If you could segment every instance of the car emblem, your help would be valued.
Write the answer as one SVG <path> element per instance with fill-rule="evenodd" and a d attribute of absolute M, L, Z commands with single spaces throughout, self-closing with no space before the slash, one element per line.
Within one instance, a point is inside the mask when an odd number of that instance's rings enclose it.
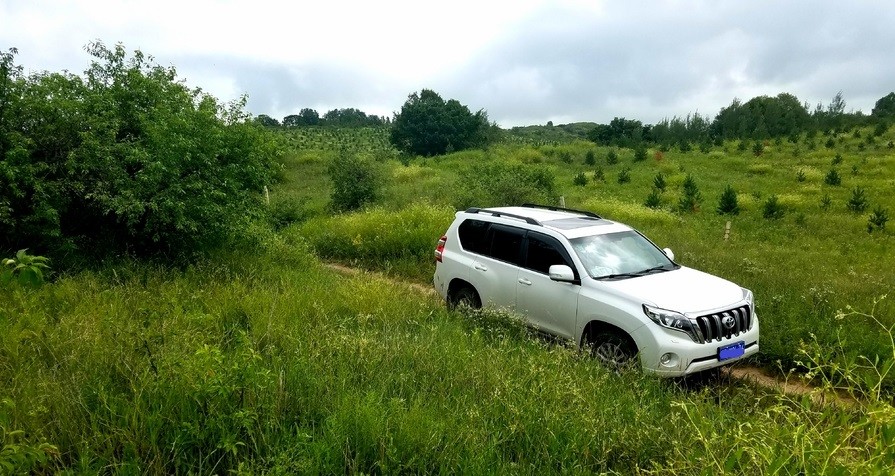
<path fill-rule="evenodd" d="M 727 315 L 729 316 L 724 316 L 722 319 L 722 323 L 729 329 L 733 328 L 735 324 L 735 319 L 731 316 Z"/>

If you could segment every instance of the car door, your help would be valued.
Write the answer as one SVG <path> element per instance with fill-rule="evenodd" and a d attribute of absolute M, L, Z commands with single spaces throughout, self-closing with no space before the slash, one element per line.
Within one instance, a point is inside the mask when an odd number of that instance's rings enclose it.
<path fill-rule="evenodd" d="M 475 257 L 470 274 L 470 281 L 478 291 L 483 304 L 514 310 L 516 298 L 516 286 L 517 274 L 521 261 L 521 249 L 525 234 L 525 230 L 510 226 L 492 223 L 488 229 L 487 244 L 481 255 Z"/>
<path fill-rule="evenodd" d="M 517 273 L 516 286 L 516 294 L 517 310 L 529 316 L 529 320 L 544 331 L 563 337 L 572 338 L 575 332 L 578 296 L 581 288 L 580 284 L 552 281 L 549 276 L 548 271 L 551 265 L 566 265 L 575 268 L 566 250 L 558 240 L 548 235 L 531 231 L 527 234 L 523 249 L 524 265 Z"/>

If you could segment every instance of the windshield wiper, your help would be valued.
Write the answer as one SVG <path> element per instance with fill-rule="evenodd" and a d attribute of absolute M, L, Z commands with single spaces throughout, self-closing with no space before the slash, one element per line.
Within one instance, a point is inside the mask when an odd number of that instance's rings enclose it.
<path fill-rule="evenodd" d="M 635 274 L 641 276 L 649 274 L 652 274 L 656 272 L 661 272 L 668 271 L 670 270 L 665 267 L 665 265 L 659 265 L 661 266 L 657 266 L 646 269 L 633 274 Z"/>
<path fill-rule="evenodd" d="M 619 273 L 617 274 L 612 274 L 600 276 L 593 279 L 598 280 L 612 280 L 632 278 L 643 276 L 638 273 Z"/>
<path fill-rule="evenodd" d="M 613 280 L 640 277 L 651 274 L 659 272 L 670 271 L 664 266 L 666 265 L 661 265 L 635 272 L 627 273 L 622 273 L 612 274 L 596 277 L 593 279 L 600 280 Z"/>

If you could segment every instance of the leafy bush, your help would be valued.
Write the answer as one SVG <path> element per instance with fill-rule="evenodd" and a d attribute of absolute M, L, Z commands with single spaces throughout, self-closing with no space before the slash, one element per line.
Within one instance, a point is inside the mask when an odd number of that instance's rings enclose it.
<path fill-rule="evenodd" d="M 828 185 L 835 186 L 841 185 L 841 177 L 835 168 L 833 168 L 825 175 L 824 183 Z"/>
<path fill-rule="evenodd" d="M 600 181 L 601 182 L 605 182 L 605 175 L 604 171 L 602 167 L 597 167 L 593 173 L 593 177 L 592 177 L 594 182 Z"/>
<path fill-rule="evenodd" d="M 738 205 L 737 194 L 731 185 L 727 185 L 725 189 L 720 197 L 717 212 L 722 215 L 726 214 L 733 215 L 738 215 L 740 210 Z"/>
<path fill-rule="evenodd" d="M 847 203 L 847 208 L 851 211 L 857 213 L 863 212 L 867 206 L 867 201 L 864 189 L 859 187 L 855 187 L 852 191 L 851 197 Z"/>
<path fill-rule="evenodd" d="M 376 200 L 382 179 L 377 163 L 365 156 L 347 151 L 342 150 L 329 165 L 327 171 L 333 184 L 331 196 L 331 207 L 337 211 L 350 211 L 358 209 L 365 205 L 372 203 Z"/>
<path fill-rule="evenodd" d="M 460 210 L 473 206 L 488 206 L 517 205 L 528 202 L 548 204 L 556 203 L 558 196 L 556 191 L 554 175 L 546 167 L 535 165 L 517 164 L 496 161 L 476 164 L 460 171 L 453 204 Z"/>
<path fill-rule="evenodd" d="M 630 167 L 623 167 L 618 174 L 617 181 L 619 184 L 623 184 L 627 183 L 631 181 L 630 172 Z"/>
<path fill-rule="evenodd" d="M 785 212 L 783 206 L 779 203 L 777 195 L 771 195 L 765 202 L 763 206 L 763 217 L 766 219 L 770 219 L 775 220 L 780 219 L 784 216 Z"/>
<path fill-rule="evenodd" d="M 24 286 L 38 286 L 44 282 L 44 270 L 49 269 L 48 262 L 48 258 L 41 256 L 34 256 L 26 253 L 27 249 L 22 249 L 17 252 L 14 258 L 2 260 L 0 268 L 0 284 L 8 282 L 15 281 Z"/>
<path fill-rule="evenodd" d="M 56 254 L 75 249 L 94 254 L 118 253 L 186 255 L 212 249 L 239 233 L 261 209 L 260 191 L 272 178 L 272 165 L 279 149 L 271 134 L 252 124 L 243 110 L 246 100 L 224 106 L 199 90 L 190 90 L 176 76 L 175 70 L 154 64 L 151 58 L 136 50 L 129 58 L 121 44 L 110 50 L 98 42 L 87 47 L 94 59 L 83 78 L 67 73 L 41 73 L 25 77 L 12 64 L 11 52 L 2 58 L 3 112 L 0 122 L 0 202 L 0 249 L 16 249 L 24 244 Z"/>
<path fill-rule="evenodd" d="M 831 161 L 831 165 L 835 166 L 840 164 L 843 162 L 843 158 L 841 154 L 837 153 Z"/>
<path fill-rule="evenodd" d="M 806 175 L 802 169 L 799 169 L 797 172 L 796 177 L 798 182 L 804 182 L 806 179 Z"/>
<path fill-rule="evenodd" d="M 820 206 L 822 210 L 829 210 L 830 206 L 831 206 L 832 202 L 830 195 L 826 193 L 822 196 Z"/>
<path fill-rule="evenodd" d="M 573 179 L 574 184 L 579 186 L 583 186 L 587 185 L 588 181 L 587 177 L 583 171 L 582 172 L 578 172 Z"/>
<path fill-rule="evenodd" d="M 682 185 L 683 193 L 678 203 L 678 211 L 683 212 L 697 212 L 702 199 L 701 194 L 694 178 L 688 173 Z"/>

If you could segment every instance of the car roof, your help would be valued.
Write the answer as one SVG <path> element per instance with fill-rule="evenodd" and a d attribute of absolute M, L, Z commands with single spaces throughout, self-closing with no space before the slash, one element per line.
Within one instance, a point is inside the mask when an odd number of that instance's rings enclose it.
<path fill-rule="evenodd" d="M 583 236 L 597 235 L 632 230 L 629 226 L 596 216 L 589 216 L 579 212 L 522 206 L 511 206 L 509 207 L 496 207 L 484 209 L 477 209 L 478 212 L 494 212 L 512 215 L 510 216 L 497 216 L 506 220 L 520 220 L 516 217 L 530 218 L 544 227 L 555 231 L 571 239 Z"/>

